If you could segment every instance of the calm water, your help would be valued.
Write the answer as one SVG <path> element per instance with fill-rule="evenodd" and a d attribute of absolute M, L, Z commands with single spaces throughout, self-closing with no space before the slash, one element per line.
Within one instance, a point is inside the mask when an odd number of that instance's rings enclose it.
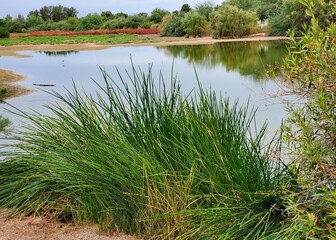
<path fill-rule="evenodd" d="M 12 70 L 20 74 L 27 75 L 27 80 L 18 83 L 27 88 L 37 90 L 33 93 L 22 97 L 10 99 L 9 103 L 25 111 L 36 111 L 44 113 L 48 113 L 42 105 L 56 101 L 49 94 L 37 88 L 34 84 L 51 84 L 56 86 L 40 88 L 47 90 L 54 90 L 65 94 L 65 89 L 72 89 L 72 81 L 81 89 L 93 94 L 97 89 L 92 79 L 99 82 L 103 83 L 100 68 L 104 68 L 112 78 L 117 79 L 116 66 L 123 76 L 127 78 L 126 71 L 131 72 L 131 58 L 135 67 L 140 68 L 145 72 L 151 63 L 154 75 L 158 77 L 161 71 L 165 79 L 169 82 L 172 70 L 182 84 L 183 91 L 188 92 L 197 86 L 195 68 L 202 85 L 207 88 L 211 88 L 233 100 L 239 99 L 240 103 L 244 104 L 250 99 L 251 104 L 259 108 L 257 122 L 261 123 L 267 120 L 271 131 L 276 131 L 285 115 L 283 106 L 268 98 L 266 100 L 265 92 L 274 92 L 277 88 L 276 84 L 265 76 L 265 67 L 270 64 L 279 63 L 286 52 L 285 44 L 277 42 L 258 42 L 254 43 L 225 43 L 199 46 L 139 47 L 116 47 L 98 51 L 40 52 L 27 51 L 23 53 L 32 56 L 28 58 L 0 57 L 0 68 Z M 16 126 L 20 123 L 20 119 L 0 109 L 0 113 L 10 118 Z"/>

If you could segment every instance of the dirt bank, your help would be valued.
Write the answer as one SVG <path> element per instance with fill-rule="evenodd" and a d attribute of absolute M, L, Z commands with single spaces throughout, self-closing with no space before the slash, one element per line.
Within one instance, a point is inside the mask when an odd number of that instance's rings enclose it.
<path fill-rule="evenodd" d="M 105 49 L 113 47 L 128 46 L 160 46 L 183 45 L 200 45 L 217 43 L 224 42 L 242 42 L 261 41 L 265 41 L 284 40 L 288 38 L 280 36 L 273 37 L 266 36 L 259 34 L 243 38 L 214 39 L 210 37 L 195 38 L 175 37 L 161 37 L 155 33 L 150 35 L 141 35 L 142 38 L 150 39 L 150 42 L 138 43 L 131 43 L 111 45 L 82 44 L 70 44 L 48 45 L 26 45 L 4 46 L 0 46 L 0 56 L 7 56 L 26 57 L 30 56 L 19 52 L 24 51 L 54 51 L 58 50 L 67 51 L 98 50 Z"/>
<path fill-rule="evenodd" d="M 8 211 L 0 211 L 0 239 L 3 240 L 72 240 L 76 239 L 85 240 L 136 240 L 136 237 L 128 236 L 124 234 L 110 234 L 99 231 L 98 227 L 94 225 L 89 224 L 81 226 L 77 226 L 70 224 L 66 224 L 53 221 L 46 218 L 36 217 L 16 217 L 7 219 L 6 216 L 8 213 Z"/>
<path fill-rule="evenodd" d="M 25 79 L 26 77 L 22 75 L 20 75 L 12 71 L 3 69 L 0 69 L 0 89 L 4 87 L 7 91 L 6 95 L 5 100 L 7 99 L 25 95 L 30 93 L 33 91 L 14 84 Z"/>

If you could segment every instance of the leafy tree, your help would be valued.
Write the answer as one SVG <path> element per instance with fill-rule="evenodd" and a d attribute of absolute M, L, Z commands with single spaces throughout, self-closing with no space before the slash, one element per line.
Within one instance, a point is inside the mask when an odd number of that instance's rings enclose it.
<path fill-rule="evenodd" d="M 166 10 L 158 8 L 155 8 L 151 13 L 149 19 L 155 23 L 160 23 L 165 15 L 169 14 L 170 13 Z"/>
<path fill-rule="evenodd" d="M 39 16 L 41 16 L 44 21 L 48 21 L 51 20 L 55 22 L 65 20 L 71 17 L 77 17 L 78 12 L 74 7 L 68 8 L 60 5 L 58 6 L 46 6 L 42 7 L 39 11 Z"/>
<path fill-rule="evenodd" d="M 48 21 L 51 20 L 52 16 L 51 18 L 51 7 L 46 6 L 42 7 L 39 11 L 40 16 L 41 16 L 44 21 Z"/>
<path fill-rule="evenodd" d="M 94 29 L 98 29 L 100 25 L 104 22 L 104 18 L 101 16 L 97 14 L 88 14 L 88 15 L 84 17 L 79 20 L 79 24 L 77 28 L 76 29 L 77 31 L 81 31 Z"/>
<path fill-rule="evenodd" d="M 36 17 L 40 16 L 39 13 L 39 11 L 37 10 L 33 10 L 32 12 L 31 10 L 27 16 L 27 18 L 30 16 L 36 16 Z"/>
<path fill-rule="evenodd" d="M 42 18 L 42 17 L 34 15 L 35 14 L 32 14 L 28 15 L 28 16 L 26 20 L 26 27 L 29 28 L 35 27 L 44 23 L 43 19 Z"/>
<path fill-rule="evenodd" d="M 187 4 L 183 4 L 181 7 L 180 13 L 181 12 L 183 14 L 190 12 L 192 10 L 189 4 L 185 3 Z"/>
<path fill-rule="evenodd" d="M 12 17 L 8 16 L 6 18 L 6 27 L 8 30 L 8 31 L 12 33 L 13 32 L 20 33 L 24 31 L 25 29 L 25 23 L 26 25 L 25 19 L 23 15 L 20 14 L 16 17 L 18 18 L 13 19 Z"/>
<path fill-rule="evenodd" d="M 115 18 L 127 18 L 128 16 L 128 14 L 121 12 L 119 12 L 115 14 L 114 17 Z"/>
<path fill-rule="evenodd" d="M 106 19 L 113 19 L 114 16 L 112 12 L 110 11 L 102 11 L 102 13 L 100 15 Z"/>
<path fill-rule="evenodd" d="M 195 9 L 200 15 L 204 16 L 204 18 L 208 21 L 210 21 L 210 16 L 211 14 L 214 10 L 216 5 L 214 1 L 210 0 L 206 0 L 203 2 L 201 2 L 195 5 Z"/>
<path fill-rule="evenodd" d="M 229 4 L 237 7 L 244 10 L 253 10 L 254 6 L 255 0 L 229 0 L 229 1 L 222 3 L 225 4 Z"/>
<path fill-rule="evenodd" d="M 0 38 L 9 38 L 10 36 L 10 34 L 7 28 L 3 27 L 0 27 Z"/>
<path fill-rule="evenodd" d="M 184 36 L 185 34 L 183 23 L 183 17 L 179 14 L 176 14 L 172 15 L 167 15 L 163 18 L 161 26 L 161 31 L 160 35 L 163 36 L 173 36 L 175 37 Z"/>
<path fill-rule="evenodd" d="M 257 14 L 260 20 L 263 21 L 270 18 L 271 17 L 273 17 L 278 14 L 283 2 L 283 0 L 256 0 L 254 8 L 254 10 Z"/>
<path fill-rule="evenodd" d="M 6 27 L 6 23 L 5 19 L 0 19 L 0 27 Z"/>
<path fill-rule="evenodd" d="M 211 27 L 212 33 L 214 38 L 233 37 L 240 37 L 251 34 L 255 32 L 257 28 L 257 21 L 258 19 L 256 14 L 252 12 L 242 10 L 235 6 L 225 4 L 216 11 L 215 11 L 211 18 Z"/>
<path fill-rule="evenodd" d="M 204 35 L 208 29 L 208 25 L 207 22 L 203 16 L 196 12 L 188 12 L 184 17 L 183 22 L 183 26 L 185 31 L 187 35 L 187 37 L 191 36 L 195 37 Z"/>

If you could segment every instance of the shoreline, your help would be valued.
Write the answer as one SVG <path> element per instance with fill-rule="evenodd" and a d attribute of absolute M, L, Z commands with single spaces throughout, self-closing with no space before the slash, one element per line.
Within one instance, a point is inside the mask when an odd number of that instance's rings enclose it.
<path fill-rule="evenodd" d="M 158 47 L 163 46 L 186 45 L 203 45 L 219 43 L 230 42 L 248 42 L 271 41 L 280 41 L 289 39 L 283 36 L 261 36 L 259 35 L 240 38 L 214 39 L 210 37 L 195 38 L 175 37 L 159 37 L 156 35 L 143 36 L 149 38 L 154 42 L 132 43 L 117 44 L 105 45 L 100 45 L 92 43 L 76 44 L 58 44 L 52 45 L 48 44 L 34 45 L 22 45 L 4 46 L 0 46 L 0 56 L 26 57 L 30 57 L 29 55 L 18 53 L 21 51 L 38 51 L 51 50 L 55 51 L 59 50 L 68 51 L 73 50 L 78 51 L 101 50 L 116 47 L 141 46 L 156 46 Z"/>

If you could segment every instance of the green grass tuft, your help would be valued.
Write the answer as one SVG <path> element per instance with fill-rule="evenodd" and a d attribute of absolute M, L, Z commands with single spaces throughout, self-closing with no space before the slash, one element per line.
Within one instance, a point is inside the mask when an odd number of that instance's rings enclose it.
<path fill-rule="evenodd" d="M 213 91 L 203 89 L 200 83 L 197 89 L 187 94 L 182 93 L 180 84 L 173 76 L 167 85 L 161 74 L 158 85 L 150 68 L 146 74 L 133 68 L 127 80 L 119 73 L 122 84 L 118 84 L 102 69 L 105 86 L 99 85 L 100 91 L 94 96 L 80 92 L 76 86 L 64 96 L 54 92 L 50 94 L 58 98 L 58 104 L 46 106 L 53 112 L 53 116 L 19 113 L 32 123 L 14 135 L 19 141 L 14 152 L 2 152 L 7 160 L 0 163 L 0 206 L 10 208 L 17 212 L 28 214 L 34 213 L 51 215 L 62 221 L 91 222 L 98 223 L 105 229 L 122 231 L 147 237 L 163 239 L 245 239 L 261 239 L 279 230 L 281 220 L 285 217 L 280 188 L 287 183 L 288 172 L 281 162 L 272 156 L 273 145 L 264 143 L 266 128 L 265 124 L 257 133 L 252 130 L 255 123 L 255 110 L 230 103 L 228 99 L 217 96 Z"/>

